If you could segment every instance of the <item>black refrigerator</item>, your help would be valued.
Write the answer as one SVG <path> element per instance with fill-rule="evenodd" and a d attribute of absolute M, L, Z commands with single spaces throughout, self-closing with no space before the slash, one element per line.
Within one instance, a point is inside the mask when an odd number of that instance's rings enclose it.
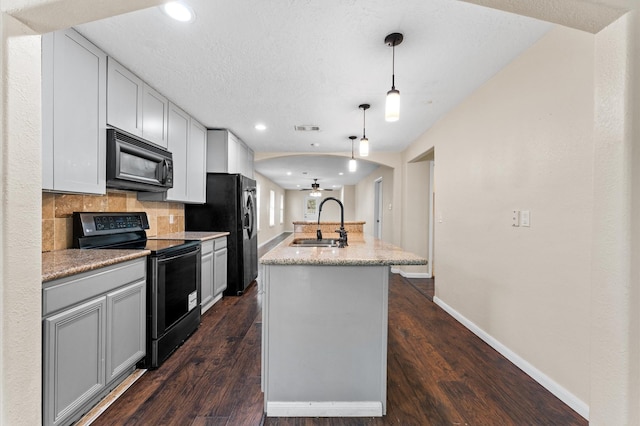
<path fill-rule="evenodd" d="M 185 231 L 224 231 L 229 232 L 227 243 L 228 252 L 227 257 L 227 274 L 228 286 L 223 295 L 230 296 L 237 296 L 242 295 L 245 289 L 256 279 L 258 270 L 256 215 L 255 203 L 256 191 L 256 184 L 254 180 L 240 174 L 208 173 L 206 180 L 206 203 L 202 205 L 185 204 Z"/>

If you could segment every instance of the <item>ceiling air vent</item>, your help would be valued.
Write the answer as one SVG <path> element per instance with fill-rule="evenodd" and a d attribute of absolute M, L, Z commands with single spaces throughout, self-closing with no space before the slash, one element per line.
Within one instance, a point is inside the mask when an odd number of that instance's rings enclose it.
<path fill-rule="evenodd" d="M 320 130 L 319 126 L 315 125 L 298 125 L 294 126 L 295 131 L 299 131 L 303 132 L 312 131 L 316 132 Z"/>

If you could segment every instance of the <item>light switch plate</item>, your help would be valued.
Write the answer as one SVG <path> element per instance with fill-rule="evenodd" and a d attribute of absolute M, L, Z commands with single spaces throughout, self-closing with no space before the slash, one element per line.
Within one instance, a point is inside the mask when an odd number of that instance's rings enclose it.
<path fill-rule="evenodd" d="M 525 227 L 530 227 L 530 211 L 526 210 L 524 210 L 520 212 L 520 226 Z"/>

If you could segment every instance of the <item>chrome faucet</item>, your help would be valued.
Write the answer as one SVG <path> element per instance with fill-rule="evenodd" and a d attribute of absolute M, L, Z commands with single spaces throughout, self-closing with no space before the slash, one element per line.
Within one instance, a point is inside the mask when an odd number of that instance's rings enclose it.
<path fill-rule="evenodd" d="M 326 197 L 320 204 L 318 212 L 318 218 L 317 239 L 320 240 L 322 239 L 322 233 L 320 227 L 320 219 L 322 208 L 325 202 L 330 200 L 334 200 L 339 204 L 341 211 L 341 224 L 340 229 L 335 231 L 339 233 L 339 243 L 338 247 L 341 248 L 348 246 L 347 239 L 347 232 L 344 227 L 344 207 L 341 201 L 336 198 L 332 197 Z"/>

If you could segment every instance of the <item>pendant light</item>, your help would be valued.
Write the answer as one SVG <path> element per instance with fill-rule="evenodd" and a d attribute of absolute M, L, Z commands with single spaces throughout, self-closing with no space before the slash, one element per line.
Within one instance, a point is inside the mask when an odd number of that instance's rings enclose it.
<path fill-rule="evenodd" d="M 357 163 L 355 159 L 354 158 L 354 140 L 358 137 L 356 136 L 348 136 L 351 141 L 351 159 L 349 160 L 348 167 L 349 172 L 355 172 L 357 169 Z"/>
<path fill-rule="evenodd" d="M 403 35 L 400 33 L 393 33 L 386 36 L 385 40 L 385 44 L 392 47 L 392 85 L 391 90 L 387 92 L 385 111 L 385 120 L 389 122 L 399 121 L 400 105 L 400 92 L 395 87 L 395 46 L 400 44 L 403 40 Z"/>
<path fill-rule="evenodd" d="M 366 135 L 366 110 L 370 108 L 370 104 L 362 104 L 358 107 L 363 110 L 363 136 L 360 141 L 359 148 L 359 153 L 361 157 L 365 157 L 369 155 L 369 141 Z"/>

